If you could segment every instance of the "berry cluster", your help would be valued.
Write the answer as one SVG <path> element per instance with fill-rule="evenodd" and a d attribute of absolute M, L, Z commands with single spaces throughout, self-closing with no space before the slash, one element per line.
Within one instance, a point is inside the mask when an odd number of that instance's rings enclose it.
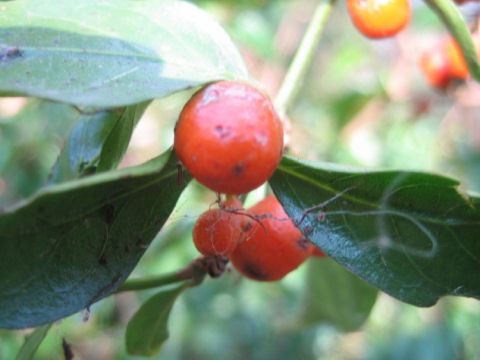
<path fill-rule="evenodd" d="M 270 281 L 279 280 L 296 268 L 308 257 L 313 254 L 314 247 L 295 226 L 274 196 L 269 196 L 247 211 L 242 208 L 242 203 L 232 195 L 243 194 L 256 188 L 269 179 L 280 162 L 283 152 L 283 128 L 271 102 L 264 94 L 248 84 L 230 81 L 222 81 L 207 85 L 196 93 L 183 108 L 175 129 L 174 147 L 179 158 L 191 175 L 199 182 L 215 192 L 229 194 L 226 201 L 220 204 L 219 208 L 207 210 L 199 217 L 193 229 L 192 235 L 194 243 L 199 252 L 208 257 L 230 258 L 234 266 L 244 275 L 255 280 Z M 314 256 L 325 256 L 318 249 Z"/>
<path fill-rule="evenodd" d="M 199 252 L 206 256 L 222 256 L 229 257 L 236 269 L 245 276 L 251 279 L 262 281 L 274 281 L 279 280 L 302 264 L 310 256 L 325 256 L 321 251 L 313 246 L 303 235 L 288 216 L 275 196 L 269 196 L 247 210 L 243 210 L 241 202 L 236 199 L 227 200 L 217 209 L 209 209 L 201 215 L 195 224 L 192 235 L 194 243 Z"/>
<path fill-rule="evenodd" d="M 395 35 L 407 25 L 411 16 L 411 11 L 409 0 L 347 0 L 347 7 L 351 18 L 354 24 L 361 33 L 370 38 L 382 38 Z M 422 54 L 419 64 L 426 81 L 433 87 L 440 90 L 445 90 L 454 80 L 463 80 L 469 77 L 469 73 L 467 65 L 458 45 L 451 36 L 447 36 L 440 41 L 436 46 Z M 480 52 L 480 41 L 478 41 L 479 35 L 474 33 L 472 37 L 478 54 Z M 478 2 L 480 0 L 454 0 L 458 4 L 462 4 L 466 2 L 474 1 Z"/>

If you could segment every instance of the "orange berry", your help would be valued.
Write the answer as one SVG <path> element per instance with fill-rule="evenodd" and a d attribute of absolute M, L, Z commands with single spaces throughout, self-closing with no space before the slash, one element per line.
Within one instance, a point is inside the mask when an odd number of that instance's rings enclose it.
<path fill-rule="evenodd" d="M 311 255 L 313 257 L 318 257 L 322 258 L 327 256 L 323 251 L 316 247 L 314 247 L 314 248 Z"/>
<path fill-rule="evenodd" d="M 223 202 L 223 206 L 218 209 L 210 209 L 203 213 L 197 220 L 192 231 L 193 242 L 200 253 L 206 256 L 220 255 L 228 257 L 235 249 L 240 239 L 241 232 L 240 223 L 240 215 L 236 215 L 234 211 L 242 208 L 242 204 L 237 198 Z"/>
<path fill-rule="evenodd" d="M 303 235 L 300 231 L 288 217 L 278 200 L 273 196 L 269 196 L 248 210 L 249 214 L 257 217 L 259 222 L 244 218 L 243 227 L 246 234 L 231 256 L 231 261 L 238 271 L 251 279 L 263 281 L 277 281 L 295 269 L 311 255 L 314 247 Z"/>
<path fill-rule="evenodd" d="M 347 0 L 347 5 L 350 16 L 357 29 L 365 35 L 371 38 L 381 38 L 394 35 L 404 28 L 408 23 L 410 19 L 411 13 L 410 5 L 408 0 Z"/>
<path fill-rule="evenodd" d="M 192 176 L 199 182 L 212 190 L 220 193 L 235 194 L 247 193 L 261 185 L 270 178 L 280 161 L 283 153 L 283 128 L 271 102 L 264 94 L 248 84 L 230 81 L 223 81 L 208 85 L 196 93 L 183 108 L 176 126 L 174 145 L 178 156 Z"/>
<path fill-rule="evenodd" d="M 448 36 L 445 41 L 445 52 L 448 65 L 448 71 L 451 77 L 454 77 L 460 79 L 465 79 L 469 76 L 469 72 L 468 67 L 462 54 L 460 48 L 452 36 Z"/>
<path fill-rule="evenodd" d="M 425 78 L 430 85 L 435 88 L 442 90 L 446 89 L 451 80 L 448 68 L 448 63 L 445 52 L 442 47 L 435 47 L 421 56 L 419 64 Z"/>

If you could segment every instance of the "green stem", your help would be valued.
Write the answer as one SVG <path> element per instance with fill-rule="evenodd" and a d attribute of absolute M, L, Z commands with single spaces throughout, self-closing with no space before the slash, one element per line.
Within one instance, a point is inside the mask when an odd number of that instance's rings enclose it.
<path fill-rule="evenodd" d="M 124 282 L 115 292 L 117 293 L 121 292 L 142 290 L 154 288 L 163 286 L 187 280 L 186 278 L 179 276 L 177 272 L 153 276 L 149 276 L 141 278 L 133 279 L 129 279 Z"/>
<path fill-rule="evenodd" d="M 462 52 L 469 69 L 470 73 L 474 79 L 480 82 L 480 67 L 475 49 L 470 32 L 457 7 L 452 0 L 425 0 L 426 4 L 435 11 L 441 20 L 446 26 L 451 34 L 458 44 Z"/>
<path fill-rule="evenodd" d="M 194 259 L 192 262 L 182 269 L 178 271 L 164 274 L 134 279 L 127 279 L 114 293 L 151 289 L 171 284 L 181 282 L 185 282 L 185 287 L 192 287 L 201 284 L 207 274 L 208 274 L 212 277 L 218 277 L 222 275 L 226 268 L 228 262 L 228 258 L 219 255 L 217 256 L 204 256 Z"/>
<path fill-rule="evenodd" d="M 279 91 L 276 97 L 275 104 L 277 110 L 281 116 L 285 115 L 290 105 L 296 96 L 305 77 L 307 71 L 310 67 L 316 47 L 320 39 L 334 4 L 336 0 L 321 0 L 317 7 L 300 44 L 287 72 Z"/>

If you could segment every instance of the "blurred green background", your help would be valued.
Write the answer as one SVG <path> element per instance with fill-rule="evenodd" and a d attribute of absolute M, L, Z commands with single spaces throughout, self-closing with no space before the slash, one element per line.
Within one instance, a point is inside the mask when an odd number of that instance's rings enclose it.
<path fill-rule="evenodd" d="M 413 17 L 407 29 L 394 38 L 372 41 L 360 35 L 352 25 L 343 2 L 338 1 L 316 54 L 314 64 L 290 113 L 289 150 L 292 155 L 311 160 L 321 160 L 373 168 L 409 169 L 435 172 L 461 179 L 463 190 L 480 192 L 480 86 L 471 81 L 453 86 L 443 93 L 430 89 L 417 66 L 419 55 L 445 34 L 445 30 L 433 13 L 421 2 L 413 1 Z M 359 329 L 346 332 L 341 329 L 363 322 L 365 313 L 358 315 L 354 311 L 365 295 L 346 283 L 333 284 L 326 279 L 311 292 L 311 269 L 319 267 L 337 271 L 331 259 L 312 259 L 279 283 L 264 284 L 242 279 L 233 269 L 217 280 L 208 280 L 199 287 L 188 290 L 175 305 L 170 320 L 170 337 L 157 359 L 395 359 L 480 359 L 480 302 L 464 298 L 445 298 L 432 308 L 422 309 L 401 303 L 384 294 L 379 295 L 370 315 Z M 32 194 L 47 181 L 50 169 L 79 114 L 68 106 L 31 99 L 0 99 L 0 207 L 7 206 Z M 240 48 L 251 73 L 273 99 L 317 1 L 308 0 L 276 1 L 206 1 L 196 1 L 222 23 Z M 76 359 L 137 359 L 126 354 L 124 343 L 125 324 L 142 302 L 156 291 L 147 291 L 110 297 L 94 305 L 90 319 L 84 323 L 82 314 L 76 314 L 55 324 L 40 347 L 35 359 L 64 359 L 61 347 L 62 337 L 71 343 Z M 214 194 L 193 183 L 180 200 L 170 219 L 137 267 L 133 275 L 159 274 L 181 268 L 197 255 L 191 240 L 191 229 L 197 217 L 215 201 Z M 122 166 L 139 164 L 166 150 L 173 143 L 173 129 L 178 113 L 192 92 L 186 92 L 153 102 L 136 129 Z M 0 360 L 13 359 L 29 330 L 15 331 L 0 330 Z M 335 323 L 309 318 L 308 303 L 321 298 Z M 460 7 L 466 19 L 474 25 L 480 11 L 480 5 L 468 4 Z M 264 195 L 265 189 L 258 189 L 247 198 L 247 206 Z"/>

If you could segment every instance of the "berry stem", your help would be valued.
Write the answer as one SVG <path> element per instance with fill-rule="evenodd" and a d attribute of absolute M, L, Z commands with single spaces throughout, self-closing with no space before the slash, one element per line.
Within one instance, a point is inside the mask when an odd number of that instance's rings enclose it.
<path fill-rule="evenodd" d="M 161 287 L 167 285 L 180 282 L 185 282 L 184 287 L 192 287 L 201 284 L 207 274 L 214 278 L 221 276 L 225 270 L 229 259 L 222 256 L 204 256 L 195 259 L 186 266 L 178 271 L 164 274 L 133 279 L 127 279 L 114 293 L 143 290 Z"/>
<path fill-rule="evenodd" d="M 145 290 L 185 281 L 190 280 L 189 286 L 194 286 L 201 283 L 207 272 L 202 266 L 199 266 L 201 259 L 196 259 L 185 267 L 178 271 L 164 274 L 149 276 L 133 279 L 128 279 L 114 292 L 117 293 L 131 291 Z"/>
<path fill-rule="evenodd" d="M 152 276 L 148 276 L 140 278 L 126 280 L 115 292 L 116 293 L 131 291 L 143 290 L 155 288 L 179 282 L 184 281 L 189 279 L 179 276 L 177 272 L 172 272 L 174 273 L 170 273 Z"/>
<path fill-rule="evenodd" d="M 425 0 L 425 2 L 439 17 L 455 40 L 458 44 L 461 50 L 469 69 L 471 75 L 476 81 L 480 82 L 480 67 L 474 44 L 473 44 L 470 32 L 457 7 L 452 0 Z"/>
<path fill-rule="evenodd" d="M 297 94 L 313 59 L 314 52 L 324 30 L 328 19 L 331 13 L 335 0 L 320 0 L 312 18 L 307 28 L 300 44 L 286 74 L 275 100 L 275 106 L 281 117 L 285 116 L 289 107 Z"/>

